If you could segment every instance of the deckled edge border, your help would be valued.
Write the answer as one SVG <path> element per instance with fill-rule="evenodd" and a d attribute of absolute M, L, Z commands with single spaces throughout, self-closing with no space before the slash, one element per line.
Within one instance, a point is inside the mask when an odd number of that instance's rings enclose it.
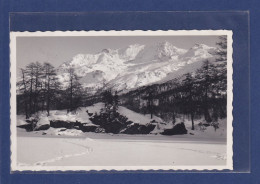
<path fill-rule="evenodd" d="M 31 32 L 27 31 L 21 32 L 10 32 L 10 107 L 10 151 L 11 153 L 10 158 L 11 172 L 20 171 L 50 171 L 54 172 L 61 171 L 107 171 L 185 171 L 214 171 L 233 170 L 233 57 L 232 59 L 233 51 L 233 30 L 159 30 L 154 31 L 150 30 L 123 30 L 117 31 L 113 30 L 107 31 L 101 30 L 99 31 L 39 31 Z M 16 114 L 16 37 L 20 36 L 27 37 L 37 36 L 41 37 L 46 36 L 107 36 L 188 36 L 190 35 L 207 36 L 214 35 L 227 35 L 227 106 L 227 162 L 226 166 L 17 166 L 17 147 Z"/>

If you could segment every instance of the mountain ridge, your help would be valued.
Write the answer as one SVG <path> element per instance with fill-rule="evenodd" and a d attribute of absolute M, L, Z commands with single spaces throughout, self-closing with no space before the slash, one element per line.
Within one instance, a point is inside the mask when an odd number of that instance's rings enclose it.
<path fill-rule="evenodd" d="M 92 88 L 95 91 L 101 88 L 108 87 L 120 91 L 134 89 L 143 86 L 173 79 L 176 77 L 185 73 L 193 71 L 197 69 L 201 66 L 203 61 L 207 59 L 211 60 L 215 60 L 214 52 L 216 51 L 216 47 L 211 47 L 204 44 L 196 44 L 189 49 L 182 49 L 175 46 L 171 43 L 166 41 L 151 45 L 134 44 L 118 49 L 112 49 L 106 48 L 95 54 L 78 54 L 72 58 L 72 60 L 61 64 L 58 70 L 58 76 L 61 82 L 66 83 L 68 77 L 67 68 L 74 68 L 76 74 L 82 77 L 80 81 L 84 87 Z"/>

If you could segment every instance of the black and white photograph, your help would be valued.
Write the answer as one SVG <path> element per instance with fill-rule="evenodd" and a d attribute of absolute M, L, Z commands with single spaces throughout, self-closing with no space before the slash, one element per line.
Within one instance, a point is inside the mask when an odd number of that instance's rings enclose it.
<path fill-rule="evenodd" d="M 11 32 L 10 52 L 11 52 L 11 167 L 13 171 L 32 170 L 30 171 L 105 170 L 221 170 L 233 168 L 232 105 L 233 96 L 232 89 L 232 31 L 226 30 L 210 30 L 170 31 L 97 31 Z"/>

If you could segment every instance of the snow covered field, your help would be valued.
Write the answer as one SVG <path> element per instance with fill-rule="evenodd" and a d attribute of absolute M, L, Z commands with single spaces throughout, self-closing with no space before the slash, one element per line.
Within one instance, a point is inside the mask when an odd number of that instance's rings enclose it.
<path fill-rule="evenodd" d="M 96 166 L 174 166 L 226 166 L 226 144 L 225 139 L 221 138 L 208 139 L 202 138 L 192 138 L 186 135 L 172 136 L 150 135 L 117 135 L 107 134 L 85 133 L 78 134 L 78 136 L 60 135 L 42 135 L 42 131 L 37 132 L 26 132 L 21 129 L 18 130 L 17 145 L 17 165 L 21 168 L 31 166 L 40 166 L 41 170 L 45 170 L 45 166 L 88 166 L 93 169 Z"/>

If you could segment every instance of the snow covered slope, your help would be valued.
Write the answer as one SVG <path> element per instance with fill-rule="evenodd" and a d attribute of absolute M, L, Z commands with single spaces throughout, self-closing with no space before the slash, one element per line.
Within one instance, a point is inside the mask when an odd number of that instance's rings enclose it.
<path fill-rule="evenodd" d="M 122 90 L 129 90 L 150 84 L 173 79 L 185 73 L 195 70 L 200 67 L 202 63 L 205 59 L 214 60 L 214 53 L 216 48 L 202 44 L 198 44 L 187 50 L 178 48 L 168 42 L 163 42 L 150 46 L 137 44 L 131 45 L 125 48 L 115 49 L 104 49 L 100 52 L 96 54 L 77 54 L 71 61 L 63 63 L 59 68 L 59 78 L 62 83 L 66 83 L 68 80 L 68 75 L 66 72 L 69 67 L 74 68 L 76 73 L 81 77 L 81 82 L 84 87 L 88 87 L 96 89 L 106 86 L 119 91 Z"/>

